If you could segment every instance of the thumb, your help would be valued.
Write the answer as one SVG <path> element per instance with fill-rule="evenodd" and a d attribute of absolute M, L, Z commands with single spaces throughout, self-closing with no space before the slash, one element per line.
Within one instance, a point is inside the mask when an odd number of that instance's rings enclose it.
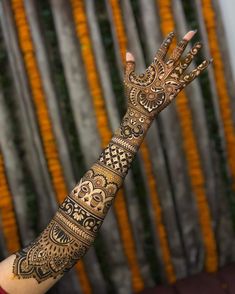
<path fill-rule="evenodd" d="M 128 76 L 131 72 L 135 70 L 135 59 L 133 55 L 134 54 L 129 53 L 131 52 L 126 52 L 126 60 L 125 75 Z"/>

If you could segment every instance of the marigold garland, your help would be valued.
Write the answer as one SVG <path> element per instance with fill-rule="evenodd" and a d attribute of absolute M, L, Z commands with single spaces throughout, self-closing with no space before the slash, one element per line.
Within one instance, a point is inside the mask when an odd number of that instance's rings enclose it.
<path fill-rule="evenodd" d="M 215 236 L 212 227 L 211 215 L 210 210 L 206 196 L 204 175 L 201 166 L 200 157 L 193 128 L 193 123 L 187 98 L 184 92 L 181 92 L 176 99 L 176 105 L 178 114 L 180 121 L 183 139 L 183 144 L 188 166 L 188 170 L 190 177 L 192 188 L 194 192 L 198 209 L 199 220 L 206 254 L 205 259 L 205 267 L 208 272 L 213 272 L 217 270 L 218 266 L 218 259 Z M 160 24 L 162 32 L 165 35 L 171 31 L 174 31 L 175 25 L 172 9 L 172 0 L 156 0 L 160 18 Z M 172 45 L 175 46 L 176 42 Z"/>
<path fill-rule="evenodd" d="M 6 247 L 9 253 L 13 253 L 20 249 L 20 239 L 18 230 L 16 217 L 14 209 L 13 198 L 9 189 L 5 170 L 3 157 L 1 153 L 0 154 L 0 214 L 2 229 L 6 244 Z"/>
<path fill-rule="evenodd" d="M 35 55 L 34 47 L 28 23 L 23 0 L 12 0 L 12 9 L 14 13 L 15 21 L 18 33 L 19 42 L 23 56 L 29 82 L 31 88 L 33 101 L 34 103 L 39 126 L 46 158 L 54 189 L 57 199 L 61 204 L 68 192 L 57 148 L 49 113 L 46 102 L 45 94 L 43 88 L 37 62 Z M 80 282 L 83 292 L 89 294 L 92 292 L 91 287 L 83 262 L 79 261 L 76 266 Z"/>
<path fill-rule="evenodd" d="M 172 262 L 171 257 L 170 249 L 168 241 L 167 234 L 163 221 L 163 215 L 160 202 L 158 197 L 156 183 L 153 170 L 151 158 L 146 142 L 143 142 L 140 149 L 140 152 L 142 156 L 149 187 L 150 194 L 152 205 L 154 209 L 154 215 L 156 226 L 157 234 L 159 238 L 165 269 L 167 276 L 168 281 L 171 283 L 175 282 L 176 276 Z M 116 35 L 123 64 L 124 66 L 126 61 L 125 57 L 127 45 L 127 38 L 126 34 L 120 6 L 118 0 L 109 0 L 111 8 L 113 19 L 113 24 L 115 28 Z"/>
<path fill-rule="evenodd" d="M 227 85 L 225 78 L 223 59 L 221 54 L 220 49 L 216 27 L 216 18 L 214 8 L 211 0 L 202 0 L 202 10 L 206 27 L 211 54 L 214 58 L 213 64 L 214 70 L 216 88 L 219 98 L 219 104 L 222 118 L 223 122 L 225 136 L 228 161 L 233 181 L 233 187 L 235 190 L 235 154 L 234 150 L 235 142 L 235 137 L 234 126 L 232 116 L 231 98 L 229 96 Z"/>
<path fill-rule="evenodd" d="M 93 103 L 99 135 L 101 140 L 102 147 L 106 147 L 111 138 L 112 134 L 110 128 L 101 86 L 97 69 L 90 36 L 87 19 L 84 6 L 84 1 L 78 0 L 71 0 L 72 9 L 75 22 L 77 35 L 80 43 L 82 56 L 88 83 L 93 101 Z M 134 239 L 133 240 L 131 225 L 128 216 L 126 204 L 124 196 L 124 192 L 121 188 L 119 192 L 114 204 L 116 214 L 123 246 L 132 276 L 132 284 L 134 291 L 140 291 L 144 289 L 144 284 L 138 264 Z"/>

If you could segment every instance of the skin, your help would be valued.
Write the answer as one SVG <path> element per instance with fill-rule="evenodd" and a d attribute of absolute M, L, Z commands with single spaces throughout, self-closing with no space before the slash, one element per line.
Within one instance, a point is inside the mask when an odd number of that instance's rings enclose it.
<path fill-rule="evenodd" d="M 110 144 L 106 147 L 96 163 L 90 168 L 61 206 L 55 216 L 37 240 L 24 249 L 9 257 L 0 263 L 0 285 L 9 293 L 33 293 L 44 293 L 56 283 L 63 275 L 70 268 L 85 254 L 87 249 L 91 246 L 104 219 L 130 167 L 131 163 L 143 140 L 152 122 L 163 109 L 176 97 L 178 93 L 210 65 L 210 61 L 205 61 L 188 75 L 185 70 L 201 47 L 199 43 L 195 45 L 186 58 L 180 58 L 188 43 L 197 32 L 191 31 L 186 34 L 170 56 L 166 55 L 170 44 L 173 38 L 173 33 L 169 34 L 156 54 L 153 62 L 143 75 L 138 75 L 134 72 L 135 66 L 134 56 L 128 51 L 126 55 L 125 85 L 128 101 L 127 111 L 120 126 L 114 134 Z M 95 225 L 91 225 L 90 218 Z M 53 247 L 53 252 L 49 249 Z M 44 267 L 44 272 L 40 271 Z"/>

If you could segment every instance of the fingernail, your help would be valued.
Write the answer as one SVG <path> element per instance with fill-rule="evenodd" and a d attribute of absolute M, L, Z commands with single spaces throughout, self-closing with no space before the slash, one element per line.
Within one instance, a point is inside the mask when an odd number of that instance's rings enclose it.
<path fill-rule="evenodd" d="M 197 32 L 197 30 L 192 30 L 188 32 L 183 38 L 185 40 L 190 41 Z"/>
<path fill-rule="evenodd" d="M 214 59 L 212 57 L 210 60 L 210 63 L 213 63 Z"/>
<path fill-rule="evenodd" d="M 126 52 L 126 61 L 134 61 L 134 57 L 130 52 Z"/>

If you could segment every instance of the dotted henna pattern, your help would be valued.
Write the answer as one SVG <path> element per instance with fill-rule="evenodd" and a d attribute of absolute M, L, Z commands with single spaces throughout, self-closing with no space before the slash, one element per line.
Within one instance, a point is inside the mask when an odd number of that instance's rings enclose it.
<path fill-rule="evenodd" d="M 195 69 L 190 74 L 185 74 L 184 71 L 186 70 L 196 54 L 201 47 L 201 43 L 196 43 L 191 50 L 181 62 L 180 58 L 188 43 L 186 40 L 181 40 L 168 59 L 166 57 L 167 52 L 174 36 L 174 34 L 170 33 L 162 44 L 155 57 L 152 63 L 143 74 L 137 75 L 134 70 L 134 62 L 127 62 L 126 72 L 124 81 L 129 98 L 128 103 L 140 111 L 152 117 L 153 117 L 165 108 L 177 95 L 184 87 L 192 81 L 204 70 L 205 70 L 210 63 L 210 61 L 204 61 Z"/>
<path fill-rule="evenodd" d="M 193 80 L 209 65 L 210 61 L 205 61 L 190 73 L 184 73 L 201 47 L 201 43 L 196 43 L 188 54 L 181 61 L 180 58 L 187 45 L 187 41 L 183 39 L 173 51 L 170 57 L 166 60 L 166 55 L 173 38 L 174 34 L 170 33 L 160 47 L 152 63 L 141 76 L 134 73 L 134 62 L 127 62 L 125 77 L 125 85 L 128 98 L 128 109 L 119 128 L 108 145 L 101 154 L 99 159 L 83 177 L 70 194 L 61 205 L 53 219 L 39 237 L 26 248 L 16 253 L 12 272 L 20 279 L 34 278 L 40 283 L 49 278 L 56 278 L 61 276 L 73 266 L 86 252 L 93 242 L 110 207 L 129 169 L 134 157 L 156 114 L 163 110 L 183 88 Z"/>

